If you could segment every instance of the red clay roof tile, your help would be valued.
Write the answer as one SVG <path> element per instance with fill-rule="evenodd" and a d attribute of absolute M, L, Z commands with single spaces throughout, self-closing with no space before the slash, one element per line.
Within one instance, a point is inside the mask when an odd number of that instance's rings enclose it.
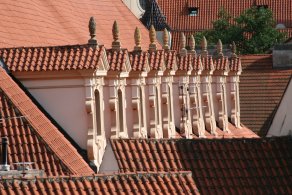
<path fill-rule="evenodd" d="M 246 56 L 240 56 L 243 71 L 240 77 L 240 96 L 241 116 L 241 120 L 247 127 L 260 134 L 265 135 L 270 127 L 270 123 L 273 119 L 274 113 L 275 113 L 283 95 L 288 84 L 292 74 L 292 70 L 274 69 L 271 55 L 248 55 Z"/>
<path fill-rule="evenodd" d="M 146 171 L 145 165 L 141 170 L 134 163 L 143 161 L 151 167 L 149 171 L 154 171 L 158 170 L 165 171 L 191 170 L 195 181 L 201 194 L 218 193 L 223 193 L 223 188 L 225 193 L 230 194 L 236 193 L 238 194 L 252 191 L 258 193 L 290 193 L 292 189 L 292 182 L 291 177 L 292 169 L 290 152 L 292 148 L 292 137 L 281 137 L 275 138 L 235 139 L 218 139 L 214 140 L 202 139 L 198 140 L 166 139 L 159 140 L 155 139 L 111 139 L 112 148 L 115 152 L 116 157 L 121 158 L 123 153 L 132 153 L 136 152 L 149 154 L 147 159 L 137 158 L 128 158 L 122 159 L 127 166 L 127 170 L 123 165 L 119 164 L 120 171 Z M 127 152 L 124 147 L 131 144 L 139 146 Z M 171 150 L 166 150 L 165 144 L 170 146 Z M 170 167 L 164 163 L 165 159 L 169 163 Z"/>
<path fill-rule="evenodd" d="M 104 175 L 91 175 L 80 177 L 81 176 L 63 177 L 56 177 L 36 178 L 23 180 L 16 178 L 10 179 L 6 178 L 0 181 L 0 191 L 2 195 L 7 193 L 14 194 L 20 194 L 24 193 L 29 194 L 131 194 L 185 194 L 200 194 L 190 173 L 192 172 L 184 171 L 182 172 L 146 172 L 142 172 L 122 174 Z"/>
<path fill-rule="evenodd" d="M 148 38 L 148 31 L 136 17 L 131 12 L 121 0 L 105 0 L 101 1 L 89 0 L 85 0 L 81 2 L 77 0 L 44 1 L 38 0 L 32 2 L 28 0 L 21 0 L 17 2 L 5 1 L 1 1 L 0 5 L 2 12 L 0 13 L 1 19 L 0 23 L 2 27 L 0 34 L 0 47 L 41 46 L 70 45 L 75 44 L 86 43 L 89 38 L 88 23 L 91 16 L 94 16 L 97 25 L 96 30 L 96 38 L 99 44 L 103 44 L 107 47 L 110 47 L 112 42 L 112 33 L 111 31 L 114 20 L 118 21 L 120 33 L 120 39 L 124 47 L 129 48 L 133 48 L 135 44 L 133 36 L 135 27 L 139 28 L 141 32 L 141 36 L 145 38 L 141 44 L 143 48 L 148 47 L 149 43 Z"/>
<path fill-rule="evenodd" d="M 13 72 L 30 71 L 52 71 L 71 70 L 92 69 L 94 70 L 99 68 L 99 63 L 102 53 L 104 50 L 104 46 L 92 47 L 88 46 L 90 45 L 74 45 L 70 46 L 46 47 L 24 48 L 6 48 L 0 49 L 0 56 L 8 67 L 9 70 Z"/>
<path fill-rule="evenodd" d="M 241 1 L 221 0 L 216 1 L 206 0 L 198 0 L 194 1 L 186 0 L 177 0 L 174 7 L 173 1 L 169 0 L 156 0 L 162 12 L 166 17 L 166 22 L 172 30 L 172 49 L 177 50 L 179 49 L 179 33 L 184 32 L 187 36 L 193 33 L 212 28 L 212 22 L 218 19 L 219 8 L 223 7 L 234 17 L 238 16 L 246 9 L 251 7 L 255 2 L 257 6 L 258 5 L 267 5 L 272 11 L 277 24 L 283 24 L 287 27 L 283 31 L 288 33 L 288 37 L 292 37 L 292 24 L 291 20 L 292 2 L 289 0 L 283 0 L 279 1 L 267 0 L 258 1 L 250 0 Z M 189 6 L 195 7 L 199 7 L 198 16 L 189 16 L 188 11 Z"/>
<path fill-rule="evenodd" d="M 13 164 L 14 163 L 26 161 L 34 161 L 33 168 L 44 169 L 47 175 L 81 174 L 93 174 L 92 170 L 73 146 L 45 116 L 16 83 L 12 79 L 5 71 L 4 69 L 0 67 L 0 115 L 1 119 L 0 130 L 1 137 L 7 136 L 9 141 L 8 154 L 8 161 L 12 168 L 15 168 Z"/>

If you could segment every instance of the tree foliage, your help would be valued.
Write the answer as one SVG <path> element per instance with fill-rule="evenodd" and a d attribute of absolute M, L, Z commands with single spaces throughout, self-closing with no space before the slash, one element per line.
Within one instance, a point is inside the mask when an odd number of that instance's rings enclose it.
<path fill-rule="evenodd" d="M 272 12 L 270 9 L 261 7 L 259 8 L 255 6 L 244 11 L 239 17 L 233 18 L 222 8 L 219 10 L 218 19 L 212 23 L 213 25 L 213 29 L 200 32 L 195 35 L 196 40 L 200 41 L 204 35 L 210 44 L 216 44 L 219 38 L 225 44 L 230 44 L 234 41 L 236 43 L 238 50 L 241 54 L 252 54 L 263 53 L 270 49 L 274 44 L 279 43 L 284 41 L 286 34 L 279 31 L 275 29 L 275 22 L 273 18 Z"/>

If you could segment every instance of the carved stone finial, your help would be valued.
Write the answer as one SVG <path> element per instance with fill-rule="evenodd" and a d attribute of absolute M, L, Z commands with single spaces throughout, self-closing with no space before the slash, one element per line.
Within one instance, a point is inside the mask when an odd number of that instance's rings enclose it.
<path fill-rule="evenodd" d="M 233 40 L 231 47 L 231 57 L 236 58 L 237 56 L 236 52 L 237 48 L 236 50 L 236 45 L 234 41 Z"/>
<path fill-rule="evenodd" d="M 117 49 L 117 50 L 121 49 L 121 44 L 119 38 L 119 28 L 117 22 L 118 21 L 114 21 L 114 23 L 112 29 L 112 33 L 114 41 L 112 43 L 112 49 Z"/>
<path fill-rule="evenodd" d="M 193 35 L 190 35 L 189 38 L 189 45 L 190 51 L 188 52 L 195 55 L 196 54 L 195 47 L 195 40 Z"/>
<path fill-rule="evenodd" d="M 217 43 L 216 56 L 219 57 L 223 57 L 223 46 L 221 40 L 219 39 Z"/>
<path fill-rule="evenodd" d="M 185 36 L 183 32 L 181 32 L 180 37 L 180 55 L 186 55 L 187 51 L 185 47 L 186 47 L 186 40 Z"/>
<path fill-rule="evenodd" d="M 96 23 L 94 17 L 91 17 L 89 21 L 89 26 L 88 24 L 90 35 L 91 38 L 88 40 L 88 44 L 97 44 L 96 35 Z"/>
<path fill-rule="evenodd" d="M 134 35 L 135 43 L 135 45 L 134 50 L 137 51 L 141 51 L 142 50 L 141 45 L 141 33 L 138 27 L 136 27 Z"/>
<path fill-rule="evenodd" d="M 167 29 L 165 27 L 163 34 L 163 42 L 164 46 L 163 44 L 163 49 L 168 50 L 169 50 L 169 33 Z"/>
<path fill-rule="evenodd" d="M 205 37 L 204 35 L 201 43 L 201 51 L 202 49 L 201 54 L 203 57 L 208 55 L 207 46 L 207 41 Z"/>
<path fill-rule="evenodd" d="M 155 41 L 156 41 L 156 31 L 153 25 L 151 25 L 149 32 L 150 43 L 149 48 L 150 51 L 154 51 L 158 49 L 157 48 Z"/>

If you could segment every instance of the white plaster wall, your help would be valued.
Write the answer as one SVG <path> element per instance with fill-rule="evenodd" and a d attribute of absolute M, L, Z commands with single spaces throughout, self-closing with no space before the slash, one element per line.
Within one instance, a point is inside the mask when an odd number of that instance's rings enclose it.
<path fill-rule="evenodd" d="M 147 128 L 148 126 L 147 130 L 147 134 L 149 137 L 150 133 L 150 120 L 149 113 L 150 115 L 149 109 L 150 111 L 149 100 L 149 85 L 147 85 L 147 80 L 146 78 L 145 93 L 145 102 L 146 112 L 146 116 Z M 152 114 L 154 114 L 153 112 Z"/>
<path fill-rule="evenodd" d="M 101 165 L 99 169 L 99 173 L 109 173 L 118 172 L 119 170 L 118 164 L 114 154 L 109 140 L 108 139 L 107 144 L 103 158 Z"/>
<path fill-rule="evenodd" d="M 270 128 L 267 135 L 268 137 L 275 136 L 279 136 L 292 135 L 292 90 L 292 86 L 291 81 L 290 81 L 282 100 L 280 103 L 280 104 L 273 120 Z"/>
<path fill-rule="evenodd" d="M 228 118 L 231 118 L 231 109 L 232 111 L 231 107 L 232 105 L 231 102 L 232 104 L 231 100 L 232 102 L 231 95 L 231 88 L 230 84 L 231 85 L 229 77 L 227 77 L 226 82 L 226 98 L 227 108 Z"/>
<path fill-rule="evenodd" d="M 141 7 L 139 1 L 140 0 L 123 0 L 123 1 L 125 4 L 137 18 L 141 18 L 144 12 L 145 12 Z"/>
<path fill-rule="evenodd" d="M 23 85 L 28 88 L 29 91 L 42 106 L 61 126 L 77 143 L 81 148 L 86 149 L 87 137 L 87 114 L 85 108 L 85 95 L 84 80 L 80 79 L 56 79 L 54 80 L 28 80 L 22 81 Z"/>

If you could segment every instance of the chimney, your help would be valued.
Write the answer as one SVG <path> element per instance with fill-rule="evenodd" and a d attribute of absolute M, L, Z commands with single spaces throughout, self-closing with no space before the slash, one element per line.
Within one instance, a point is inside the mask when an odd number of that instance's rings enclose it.
<path fill-rule="evenodd" d="M 7 161 L 8 145 L 8 138 L 6 137 L 2 137 L 2 154 L 1 171 L 9 171 L 10 169 L 10 165 L 7 164 L 8 159 Z"/>

